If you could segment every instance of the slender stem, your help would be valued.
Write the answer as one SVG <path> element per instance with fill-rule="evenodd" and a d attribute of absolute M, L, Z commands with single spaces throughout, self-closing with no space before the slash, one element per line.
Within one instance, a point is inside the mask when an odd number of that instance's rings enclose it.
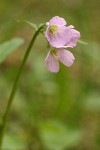
<path fill-rule="evenodd" d="M 7 122 L 10 112 L 10 110 L 12 105 L 12 101 L 13 103 L 14 97 L 15 95 L 17 90 L 18 84 L 22 70 L 23 70 L 25 64 L 30 52 L 33 45 L 37 36 L 43 28 L 45 26 L 43 25 L 38 28 L 38 29 L 35 33 L 27 49 L 22 62 L 20 66 L 15 80 L 11 93 L 9 98 L 8 103 L 5 114 L 4 113 L 3 121 L 0 131 L 1 132 L 0 135 L 0 150 L 1 150 L 2 146 L 3 140 L 5 129 Z"/>

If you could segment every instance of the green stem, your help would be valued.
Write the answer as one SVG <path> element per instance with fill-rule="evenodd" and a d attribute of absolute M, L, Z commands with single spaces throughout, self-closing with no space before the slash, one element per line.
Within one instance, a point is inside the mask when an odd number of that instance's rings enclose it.
<path fill-rule="evenodd" d="M 38 29 L 35 33 L 27 49 L 22 62 L 20 66 L 15 80 L 11 93 L 9 98 L 8 103 L 5 114 L 4 113 L 3 121 L 0 131 L 1 132 L 0 135 L 0 150 L 1 150 L 2 146 L 3 140 L 5 129 L 7 122 L 10 112 L 13 100 L 14 100 L 14 96 L 15 96 L 17 90 L 18 84 L 22 70 L 23 70 L 25 64 L 30 52 L 33 45 L 37 36 L 43 28 L 45 26 L 43 25 L 38 28 Z"/>

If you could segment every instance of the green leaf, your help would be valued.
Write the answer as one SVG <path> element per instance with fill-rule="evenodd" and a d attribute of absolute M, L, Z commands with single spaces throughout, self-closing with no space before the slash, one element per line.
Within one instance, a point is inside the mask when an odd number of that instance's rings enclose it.
<path fill-rule="evenodd" d="M 45 26 L 47 25 L 44 23 L 40 23 L 38 26 L 38 28 L 44 25 Z"/>
<path fill-rule="evenodd" d="M 10 41 L 5 42 L 2 44 L 0 44 L 0 63 L 1 63 L 6 59 L 9 54 L 10 54 L 17 48 L 24 43 L 24 40 L 20 38 L 13 38 L 15 39 L 11 39 Z"/>
<path fill-rule="evenodd" d="M 29 21 L 25 20 L 22 20 L 25 22 L 35 29 L 37 30 L 37 25 Z"/>
<path fill-rule="evenodd" d="M 15 20 L 18 22 L 24 22 L 28 24 L 33 28 L 36 30 L 38 29 L 36 28 L 38 28 L 36 24 L 31 22 L 27 20 Z"/>
<path fill-rule="evenodd" d="M 13 135 L 9 134 L 10 135 L 6 134 L 4 137 L 3 145 L 3 149 L 6 150 L 21 150 L 25 149 L 26 145 L 24 142 L 25 141 L 21 141 L 23 140 L 19 137 L 21 136 L 15 135 L 17 136 Z"/>
<path fill-rule="evenodd" d="M 79 143 L 81 136 L 80 132 L 79 130 L 75 130 L 67 128 L 60 122 L 54 121 L 46 121 L 48 122 L 44 122 L 40 123 L 40 136 L 42 140 L 44 143 L 45 147 L 49 150 L 64 150 L 66 148 L 70 148 L 75 146 Z"/>
<path fill-rule="evenodd" d="M 89 44 L 81 40 L 78 40 L 78 43 L 85 45 L 87 45 Z"/>
<path fill-rule="evenodd" d="M 96 92 L 93 92 L 93 91 L 87 95 L 87 98 L 86 96 L 83 102 L 84 105 L 82 105 L 86 107 L 83 107 L 87 110 L 94 112 L 98 112 L 96 113 L 100 112 L 100 94 Z"/>

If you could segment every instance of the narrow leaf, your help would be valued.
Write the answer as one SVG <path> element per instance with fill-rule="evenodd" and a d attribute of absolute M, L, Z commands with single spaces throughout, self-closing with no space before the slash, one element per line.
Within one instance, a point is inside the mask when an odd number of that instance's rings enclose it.
<path fill-rule="evenodd" d="M 11 39 L 10 41 L 5 42 L 2 44 L 0 44 L 0 63 L 1 63 L 6 59 L 9 54 L 10 54 L 17 48 L 24 43 L 24 40 L 20 38 L 13 38 L 15 39 Z"/>
<path fill-rule="evenodd" d="M 15 20 L 18 22 L 24 22 L 28 24 L 33 28 L 34 28 L 36 31 L 38 27 L 37 26 L 37 25 L 27 20 Z"/>
<path fill-rule="evenodd" d="M 89 44 L 81 40 L 78 40 L 78 43 L 85 45 L 87 45 Z"/>
<path fill-rule="evenodd" d="M 37 30 L 37 25 L 29 21 L 25 20 L 22 20 L 25 22 L 35 29 Z"/>

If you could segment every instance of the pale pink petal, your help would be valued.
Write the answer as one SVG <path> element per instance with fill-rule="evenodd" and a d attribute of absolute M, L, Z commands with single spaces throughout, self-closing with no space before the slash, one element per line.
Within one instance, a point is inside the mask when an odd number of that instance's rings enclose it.
<path fill-rule="evenodd" d="M 44 33 L 45 35 L 45 36 L 47 39 L 48 40 L 50 33 L 49 29 L 50 27 L 49 25 Z"/>
<path fill-rule="evenodd" d="M 73 55 L 70 51 L 62 49 L 58 49 L 57 53 L 58 57 L 59 60 L 65 65 L 69 67 L 72 65 L 75 59 Z"/>
<path fill-rule="evenodd" d="M 66 25 L 66 21 L 62 18 L 58 16 L 53 17 L 49 22 L 51 26 L 52 25 L 62 26 Z"/>
<path fill-rule="evenodd" d="M 62 45 L 58 46 L 60 45 L 56 46 L 56 48 L 62 49 L 66 48 L 71 47 L 70 45 L 66 46 L 68 45 L 60 46 Z"/>
<path fill-rule="evenodd" d="M 67 40 L 69 43 L 69 38 L 66 33 L 67 33 L 67 29 L 68 31 L 67 27 L 63 26 L 62 26 L 58 27 L 58 28 L 57 32 L 53 33 L 50 33 L 49 28 L 48 26 L 45 32 L 45 36 L 52 47 L 58 48 L 64 46 L 66 43 Z"/>
<path fill-rule="evenodd" d="M 66 45 L 69 47 L 73 47 L 72 48 L 76 46 L 77 42 L 77 41 L 80 37 L 80 32 L 79 32 L 76 30 L 69 27 L 68 26 L 67 35 L 68 37 L 66 41 Z"/>
<path fill-rule="evenodd" d="M 47 68 L 48 71 L 56 73 L 59 71 L 59 62 L 54 54 L 51 54 L 50 50 L 48 54 L 47 55 L 47 56 L 45 60 L 45 64 Z"/>
<path fill-rule="evenodd" d="M 68 28 L 71 29 L 75 27 L 73 25 L 69 25 Z"/>

